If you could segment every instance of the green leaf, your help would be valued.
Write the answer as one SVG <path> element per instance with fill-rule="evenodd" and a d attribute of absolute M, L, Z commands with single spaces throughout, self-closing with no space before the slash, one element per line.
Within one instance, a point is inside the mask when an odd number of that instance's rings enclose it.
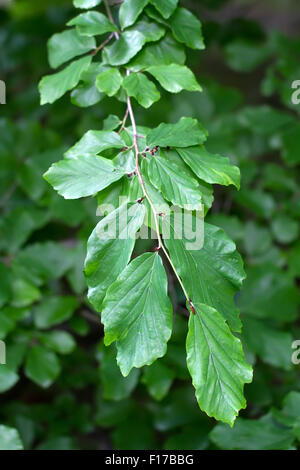
<path fill-rule="evenodd" d="M 8 316 L 4 313 L 0 312 L 0 340 L 3 340 L 15 327 L 15 322 Z"/>
<path fill-rule="evenodd" d="M 106 93 L 110 97 L 116 94 L 120 88 L 121 85 L 123 80 L 122 76 L 119 71 L 115 68 L 111 68 L 111 69 L 105 71 L 98 75 L 96 81 L 96 85 L 98 89 L 102 92 Z"/>
<path fill-rule="evenodd" d="M 60 364 L 57 357 L 55 353 L 49 350 L 42 346 L 34 345 L 30 350 L 27 356 L 25 367 L 25 375 L 31 380 L 39 386 L 43 388 L 47 388 L 52 385 L 57 378 L 60 373 L 61 369 Z"/>
<path fill-rule="evenodd" d="M 101 35 L 110 32 L 118 31 L 118 28 L 108 20 L 108 19 L 104 14 L 94 11 L 88 11 L 90 12 L 83 13 L 77 16 L 71 20 L 66 24 L 69 26 L 75 26 L 82 44 L 84 43 L 84 38 L 79 36 L 91 36 Z M 96 45 L 94 42 L 94 48 Z"/>
<path fill-rule="evenodd" d="M 243 189 L 239 192 L 234 193 L 234 198 L 237 203 L 248 209 L 252 211 L 259 216 L 267 218 L 270 218 L 273 214 L 275 210 L 276 206 L 273 196 L 269 193 L 263 191 L 259 189 L 241 188 Z"/>
<path fill-rule="evenodd" d="M 300 243 L 298 240 L 298 243 L 293 245 L 292 249 L 288 251 L 288 264 L 290 273 L 295 277 L 300 277 Z"/>
<path fill-rule="evenodd" d="M 292 391 L 285 396 L 283 403 L 283 407 L 280 412 L 280 421 L 287 426 L 291 426 L 296 425 L 300 417 L 300 392 Z M 275 417 L 279 419 L 278 412 Z"/>
<path fill-rule="evenodd" d="M 168 149 L 167 151 L 160 149 L 160 156 L 166 159 L 172 164 L 176 166 L 178 170 L 178 172 L 188 176 L 191 181 L 196 179 L 195 176 L 188 166 L 185 163 L 175 150 Z M 197 180 L 198 190 L 201 195 L 201 201 L 204 206 L 204 213 L 207 209 L 211 207 L 213 200 L 213 193 L 212 186 L 208 184 L 203 181 Z"/>
<path fill-rule="evenodd" d="M 75 332 L 77 335 L 85 337 L 83 336 L 85 336 L 89 333 L 90 329 L 89 323 L 83 317 L 79 316 L 74 316 L 70 319 L 69 323 L 71 330 Z"/>
<path fill-rule="evenodd" d="M 175 374 L 172 369 L 171 369 L 165 365 L 160 361 L 157 361 L 145 369 L 142 379 L 142 381 L 146 386 L 151 396 L 156 400 L 161 400 L 167 395 L 172 384 L 175 376 Z"/>
<path fill-rule="evenodd" d="M 60 98 L 68 91 L 72 90 L 78 83 L 84 71 L 87 70 L 90 65 L 92 59 L 91 56 L 87 56 L 73 62 L 69 65 L 63 70 L 55 74 L 43 77 L 39 84 L 39 89 L 41 97 L 41 105 L 54 102 Z"/>
<path fill-rule="evenodd" d="M 0 450 L 23 450 L 23 445 L 21 439 L 17 430 L 13 428 L 2 425 L 0 425 Z"/>
<path fill-rule="evenodd" d="M 228 65 L 235 71 L 240 72 L 248 73 L 254 70 L 269 57 L 269 50 L 264 45 L 259 42 L 255 41 L 250 41 L 242 38 L 238 38 L 225 45 L 225 54 Z"/>
<path fill-rule="evenodd" d="M 100 360 L 101 364 L 100 371 L 100 376 L 103 393 L 103 398 L 109 400 L 117 400 L 115 401 L 123 400 L 129 396 L 135 388 L 138 382 L 139 376 L 139 370 L 135 369 L 131 371 L 129 375 L 125 378 L 121 373 L 116 362 L 116 349 L 114 344 L 109 347 L 105 347 L 102 342 L 101 347 Z"/>
<path fill-rule="evenodd" d="M 223 229 L 226 233 L 233 241 L 238 242 L 244 239 L 245 235 L 244 227 L 244 223 L 237 216 L 231 215 L 233 216 L 220 213 L 210 214 L 209 215 L 206 220 L 212 225 L 216 225 Z"/>
<path fill-rule="evenodd" d="M 132 402 L 130 399 L 118 401 L 107 400 L 103 400 L 99 393 L 97 396 L 97 406 L 96 413 L 94 417 L 95 423 L 99 426 L 106 428 L 115 426 L 123 420 L 126 420 L 132 408 Z"/>
<path fill-rule="evenodd" d="M 287 244 L 292 242 L 298 239 L 299 235 L 299 226 L 298 221 L 285 214 L 277 214 L 272 220 L 271 224 L 271 228 L 275 239 L 280 243 Z"/>
<path fill-rule="evenodd" d="M 192 387 L 179 385 L 180 386 L 170 391 L 167 401 L 166 400 L 158 406 L 155 415 L 155 420 L 154 424 L 157 431 L 164 432 L 180 427 L 189 423 L 195 422 L 199 425 L 199 421 L 203 415 L 199 409 L 193 392 Z"/>
<path fill-rule="evenodd" d="M 210 435 L 213 443 L 222 449 L 233 450 L 286 450 L 290 448 L 294 439 L 293 435 L 291 430 L 278 425 L 272 419 L 270 415 L 267 415 L 255 420 L 238 418 L 234 427 L 231 429 L 227 426 L 219 423 L 213 430 Z"/>
<path fill-rule="evenodd" d="M 13 262 L 14 271 L 24 279 L 36 285 L 42 285 L 47 279 L 57 279 L 63 276 L 70 267 L 71 265 L 71 259 L 68 252 L 65 247 L 57 243 L 51 242 L 45 242 L 43 243 L 35 243 L 24 248 L 15 258 Z"/>
<path fill-rule="evenodd" d="M 295 285 L 293 280 L 289 274 L 278 267 L 274 263 L 273 258 L 269 264 L 267 263 L 256 266 L 249 266 L 247 270 L 247 277 L 242 290 L 238 298 L 238 305 L 242 312 L 251 314 L 257 318 L 269 318 L 283 323 L 292 322 L 297 318 L 297 312 L 300 301 L 299 289 Z M 281 309 L 284 303 L 285 308 Z"/>
<path fill-rule="evenodd" d="M 246 401 L 243 395 L 244 384 L 252 381 L 252 369 L 245 361 L 241 343 L 231 332 L 224 319 L 216 310 L 206 305 L 198 302 L 194 304 L 196 314 L 190 314 L 189 329 L 186 346 L 187 350 L 187 363 L 196 391 L 196 396 L 200 408 L 210 416 L 218 420 L 226 422 L 232 426 L 240 409 L 246 407 Z"/>
<path fill-rule="evenodd" d="M 102 314 L 102 321 L 105 327 L 105 344 L 109 345 L 116 339 L 118 352 L 117 361 L 123 375 L 127 376 L 133 367 L 140 367 L 151 364 L 158 358 L 163 356 L 166 352 L 167 342 L 171 336 L 172 318 L 172 306 L 167 294 L 167 279 L 160 256 L 156 253 L 145 253 L 132 261 L 122 273 L 114 284 L 110 287 L 104 300 L 104 308 Z"/>
<path fill-rule="evenodd" d="M 202 91 L 201 86 L 197 82 L 195 77 L 192 71 L 188 67 L 181 65 L 173 64 L 168 65 L 164 65 L 152 66 L 147 69 L 147 73 L 148 72 L 155 77 L 163 88 L 172 93 L 178 93 L 183 90 L 194 91 Z"/>
<path fill-rule="evenodd" d="M 142 49 L 146 41 L 144 35 L 138 31 L 125 31 L 121 36 L 119 40 L 115 42 L 110 46 L 106 48 L 103 54 L 104 59 L 110 64 L 115 66 L 120 65 L 126 64 L 131 59 Z"/>
<path fill-rule="evenodd" d="M 66 436 L 57 436 L 59 437 L 55 437 L 47 439 L 40 444 L 36 447 L 36 450 L 41 451 L 71 451 L 78 450 L 74 441 L 75 440 L 70 437 Z"/>
<path fill-rule="evenodd" d="M 65 153 L 65 158 L 72 158 L 81 156 L 89 154 L 93 155 L 98 154 L 103 151 L 107 149 L 114 148 L 123 148 L 125 144 L 119 135 L 114 132 L 106 131 L 88 130 L 78 142 Z"/>
<path fill-rule="evenodd" d="M 243 337 L 244 343 L 248 350 L 256 354 L 265 362 L 270 365 L 288 370 L 292 369 L 291 354 L 291 346 L 293 339 L 291 334 L 283 331 L 279 331 L 273 328 L 269 327 L 266 323 L 248 316 L 243 316 Z"/>
<path fill-rule="evenodd" d="M 14 343 L 10 342 L 7 346 L 6 353 L 6 361 L 8 366 L 10 370 L 17 372 L 17 371 L 21 366 L 23 363 L 24 358 L 27 351 L 28 345 L 27 339 L 26 337 L 24 342 L 16 342 Z M 30 315 L 30 311 L 28 311 L 29 316 Z"/>
<path fill-rule="evenodd" d="M 71 317 L 76 309 L 79 305 L 78 301 L 75 297 L 69 296 L 63 296 L 57 297 L 53 295 L 51 296 L 45 296 L 40 303 L 34 309 L 34 320 L 37 327 L 41 329 L 45 329 L 64 322 Z"/>
<path fill-rule="evenodd" d="M 83 72 L 80 81 L 81 82 L 77 88 L 72 91 L 71 96 L 71 102 L 77 106 L 84 107 L 88 107 L 94 105 L 100 101 L 105 97 L 104 93 L 100 93 L 95 84 L 96 79 L 99 74 L 108 68 L 94 61 L 87 70 Z"/>
<path fill-rule="evenodd" d="M 164 449 L 169 450 L 180 450 L 178 451 L 194 449 L 195 450 L 204 450 L 208 448 L 210 443 L 208 437 L 208 433 L 210 428 L 203 423 L 202 422 L 200 428 L 198 422 L 184 427 L 179 431 L 169 437 L 164 445 Z"/>
<path fill-rule="evenodd" d="M 173 34 L 177 41 L 181 42 L 185 44 L 189 47 L 193 49 L 204 49 L 204 44 L 202 34 L 202 30 L 200 21 L 194 16 L 191 12 L 184 8 L 177 8 L 173 16 L 170 18 L 169 23 L 172 29 Z"/>
<path fill-rule="evenodd" d="M 134 27 L 134 29 L 125 31 L 121 36 L 119 40 L 114 42 L 113 44 L 105 48 L 103 55 L 105 61 L 114 66 L 126 64 L 140 51 L 147 42 L 158 41 L 165 33 L 165 29 L 156 23 L 152 23 L 147 21 L 139 21 Z"/>
<path fill-rule="evenodd" d="M 227 186 L 232 184 L 239 189 L 240 185 L 240 172 L 239 168 L 231 164 L 229 159 L 218 155 L 214 155 L 210 153 L 202 146 L 200 147 L 193 147 L 182 149 L 176 149 L 185 162 L 200 179 L 212 184 L 218 184 Z"/>
<path fill-rule="evenodd" d="M 18 174 L 19 183 L 22 189 L 31 200 L 35 201 L 39 201 L 45 191 L 45 183 L 40 177 L 40 166 L 38 161 L 31 157 L 21 164 Z"/>
<path fill-rule="evenodd" d="M 11 389 L 18 382 L 19 378 L 19 377 L 15 371 L 11 370 L 11 368 L 7 365 L 0 364 L 0 393 L 3 393 Z M 0 447 L 1 449 L 1 444 Z"/>
<path fill-rule="evenodd" d="M 48 44 L 48 57 L 51 68 L 56 68 L 66 62 L 75 57 L 86 53 L 90 51 L 96 47 L 96 43 L 94 38 L 83 37 L 79 35 L 76 29 L 71 29 L 54 35 L 49 39 Z"/>
<path fill-rule="evenodd" d="M 162 40 L 157 43 L 146 45 L 142 51 L 127 65 L 133 71 L 139 71 L 151 66 L 165 65 L 176 64 L 184 64 L 186 59 L 185 53 L 183 47 L 175 41 L 173 37 L 168 33 Z"/>
<path fill-rule="evenodd" d="M 26 319 L 30 316 L 30 309 L 26 308 L 27 307 L 20 308 L 9 305 L 5 307 L 4 307 L 2 311 L 3 314 L 5 315 L 6 319 L 9 319 L 14 322 Z"/>
<path fill-rule="evenodd" d="M 168 19 L 173 13 L 177 6 L 178 2 L 178 0 L 163 0 L 165 1 L 157 0 L 150 0 L 150 2 L 164 18 Z"/>
<path fill-rule="evenodd" d="M 76 342 L 72 335 L 65 331 L 50 331 L 52 332 L 43 333 L 39 338 L 42 344 L 60 354 L 69 354 L 75 350 L 76 346 Z"/>
<path fill-rule="evenodd" d="M 100 221 L 92 233 L 88 241 L 87 250 L 87 256 L 85 262 L 85 273 L 89 290 L 88 296 L 90 301 L 97 311 L 101 311 L 103 300 L 108 287 L 112 284 L 127 265 L 131 257 L 135 242 L 135 235 L 141 226 L 145 215 L 145 207 L 141 204 L 127 204 L 125 203 Z"/>
<path fill-rule="evenodd" d="M 134 97 L 140 105 L 148 109 L 152 104 L 160 99 L 160 94 L 157 89 L 153 82 L 150 81 L 145 75 L 138 73 L 131 73 L 130 75 L 125 77 L 123 82 L 123 86 L 129 96 Z"/>
<path fill-rule="evenodd" d="M 49 219 L 49 214 L 45 210 L 39 209 L 36 207 L 21 207 L 11 210 L 6 216 L 2 217 L 0 221 L 0 228 L 1 234 L 0 243 L 1 249 L 13 254 L 29 239 L 33 232 L 45 226 Z"/>
<path fill-rule="evenodd" d="M 122 122 L 118 116 L 116 115 L 112 115 L 111 113 L 103 122 L 103 130 L 110 131 L 112 131 L 119 127 L 121 127 Z"/>
<path fill-rule="evenodd" d="M 293 192 L 297 190 L 297 184 L 294 177 L 295 176 L 292 170 L 283 168 L 281 165 L 274 163 L 268 163 L 264 165 L 263 172 L 263 188 L 271 189 L 272 190 L 277 191 L 281 190 Z"/>
<path fill-rule="evenodd" d="M 204 303 L 216 309 L 228 322 L 233 331 L 240 331 L 241 323 L 238 316 L 238 311 L 234 304 L 235 291 L 241 288 L 245 275 L 243 268 L 243 263 L 234 243 L 227 236 L 223 230 L 215 226 L 204 223 L 204 233 L 202 226 L 196 216 L 192 215 L 185 222 L 184 231 L 182 235 L 182 226 L 176 221 L 175 214 L 163 220 L 163 231 L 166 245 L 169 251 L 172 260 L 178 272 L 193 303 Z M 204 246 L 199 249 L 204 236 Z"/>
<path fill-rule="evenodd" d="M 142 161 L 141 171 L 142 171 L 144 181 L 146 190 L 150 197 L 158 212 L 163 211 L 166 207 L 166 202 L 161 193 L 153 187 L 149 180 L 145 166 L 146 162 Z M 136 202 L 140 198 L 144 196 L 141 186 L 139 182 L 138 176 L 135 175 L 130 182 L 129 187 L 125 192 L 127 199 L 132 202 Z M 144 222 L 145 225 L 152 228 L 153 230 L 157 230 L 152 216 L 152 211 L 148 201 L 144 199 L 143 203 L 146 207 L 146 216 Z"/>
<path fill-rule="evenodd" d="M 244 243 L 245 250 L 248 255 L 252 257 L 264 255 L 271 247 L 272 243 L 272 239 L 271 234 L 268 228 L 259 226 L 252 221 L 250 221 L 245 224 Z"/>
<path fill-rule="evenodd" d="M 137 404 L 135 410 L 131 410 L 130 414 L 123 421 L 119 422 L 112 434 L 112 444 L 114 448 L 122 450 L 130 450 L 132 451 L 148 449 L 147 450 L 153 449 L 158 447 L 158 442 L 156 440 L 150 413 L 143 407 Z"/>
<path fill-rule="evenodd" d="M 158 146 L 163 147 L 188 147 L 194 145 L 201 144 L 207 139 L 207 132 L 199 122 L 195 119 L 183 117 L 177 124 L 171 124 L 161 123 L 158 127 L 151 130 L 147 135 L 146 143 L 150 147 Z"/>
<path fill-rule="evenodd" d="M 202 199 L 200 188 L 197 181 L 181 170 L 176 164 L 161 156 L 153 156 L 150 161 L 148 167 L 148 172 L 150 180 L 154 187 L 161 191 L 163 195 L 167 200 L 180 207 L 184 207 L 188 205 L 190 210 L 195 209 L 199 209 Z"/>
<path fill-rule="evenodd" d="M 261 105 L 263 106 L 247 107 L 242 110 L 239 115 L 239 120 L 243 127 L 249 128 L 253 132 L 262 135 L 270 136 L 279 132 L 289 127 L 293 124 L 294 120 L 292 116 L 288 113 L 274 109 L 272 107 L 265 105 Z"/>
<path fill-rule="evenodd" d="M 71 94 L 71 103 L 75 105 L 76 106 L 83 107 L 83 108 L 92 106 L 96 104 L 101 100 L 102 96 L 94 85 L 82 84 L 77 87 L 79 88 L 74 89 Z"/>
<path fill-rule="evenodd" d="M 11 303 L 14 307 L 25 307 L 31 304 L 40 299 L 42 293 L 35 286 L 25 280 L 21 278 L 15 278 L 12 283 L 13 299 Z"/>
<path fill-rule="evenodd" d="M 72 289 L 76 294 L 80 295 L 84 293 L 86 289 L 86 284 L 82 267 L 83 267 L 84 261 L 86 254 L 86 242 L 82 240 L 72 247 L 70 255 L 71 266 L 66 275 L 68 281 Z"/>
<path fill-rule="evenodd" d="M 62 160 L 52 165 L 49 170 L 45 173 L 44 177 L 58 192 L 62 196 L 66 199 L 75 199 L 93 195 L 105 188 L 115 181 L 119 180 L 125 174 L 116 168 L 110 160 L 97 156 L 93 156 L 89 154 L 84 156 Z"/>
<path fill-rule="evenodd" d="M 282 135 L 282 142 L 283 148 L 282 153 L 282 157 L 286 163 L 290 167 L 294 167 L 300 163 L 300 147 L 299 140 L 300 124 L 296 123 L 288 130 Z"/>
<path fill-rule="evenodd" d="M 93 8 L 98 5 L 103 1 L 101 0 L 73 0 L 73 5 L 74 3 L 75 8 L 86 9 Z"/>
<path fill-rule="evenodd" d="M 164 27 L 159 24 L 148 19 L 147 15 L 145 18 L 135 24 L 134 27 L 130 28 L 130 31 L 138 31 L 143 35 L 145 39 L 145 43 L 150 42 L 154 42 L 159 40 L 164 36 L 165 32 L 166 31 Z"/>
<path fill-rule="evenodd" d="M 137 19 L 142 12 L 145 7 L 149 2 L 149 0 L 124 0 L 120 8 L 119 13 L 119 17 L 121 28 L 124 29 L 134 24 Z"/>
<path fill-rule="evenodd" d="M 135 169 L 135 155 L 133 151 L 131 150 L 127 150 L 119 153 L 113 160 L 114 164 L 118 167 L 121 168 L 128 173 L 132 173 Z M 126 182 L 125 184 L 123 180 L 122 182 L 122 188 L 126 186 Z"/>
<path fill-rule="evenodd" d="M 6 265 L 2 263 L 0 263 L 0 276 L 1 280 L 0 287 L 0 308 L 10 299 L 11 295 L 10 271 Z M 2 232 L 0 236 L 3 236 Z"/>

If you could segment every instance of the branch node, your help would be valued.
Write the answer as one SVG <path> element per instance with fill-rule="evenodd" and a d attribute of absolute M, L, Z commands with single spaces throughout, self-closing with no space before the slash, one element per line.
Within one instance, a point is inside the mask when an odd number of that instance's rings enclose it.
<path fill-rule="evenodd" d="M 196 311 L 194 306 L 191 300 L 191 299 L 188 300 L 190 308 L 193 314 L 196 315 Z"/>

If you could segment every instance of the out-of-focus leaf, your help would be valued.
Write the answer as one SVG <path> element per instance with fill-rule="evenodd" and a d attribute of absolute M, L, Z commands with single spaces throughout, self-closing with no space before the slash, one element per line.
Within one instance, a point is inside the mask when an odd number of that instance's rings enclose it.
<path fill-rule="evenodd" d="M 5 365 L 0 365 L 0 393 L 3 393 L 7 391 L 13 387 L 18 381 L 19 377 L 16 372 L 12 370 L 9 366 L 4 364 Z M 1 442 L 1 437 L 0 439 L 0 444 Z M 1 444 L 0 447 L 1 449 Z"/>
<path fill-rule="evenodd" d="M 41 387 L 46 388 L 52 385 L 57 378 L 61 370 L 61 366 L 55 353 L 44 347 L 43 346 L 35 345 L 30 350 L 27 356 L 25 367 L 25 375 L 31 380 Z"/>
<path fill-rule="evenodd" d="M 273 422 L 271 416 L 267 415 L 259 419 L 254 420 L 239 418 L 238 419 L 234 427 L 230 429 L 229 426 L 222 424 L 218 424 L 213 430 L 210 435 L 213 442 L 222 449 L 233 450 L 278 450 L 283 449 L 287 450 L 292 445 L 293 439 L 293 435 L 290 429 L 285 428 Z"/>
<path fill-rule="evenodd" d="M 168 393 L 173 381 L 175 375 L 172 369 L 171 369 L 160 361 L 157 361 L 145 369 L 142 379 L 142 381 L 146 386 L 150 394 L 154 399 L 158 400 L 162 400 Z"/>
<path fill-rule="evenodd" d="M 291 356 L 291 346 L 293 339 L 291 334 L 286 332 L 277 330 L 268 326 L 260 320 L 255 319 L 248 316 L 243 318 L 243 339 L 247 348 L 256 354 L 265 362 L 275 367 L 279 367 L 289 371 L 292 367 Z"/>
<path fill-rule="evenodd" d="M 100 359 L 100 375 L 103 392 L 103 398 L 111 400 L 122 400 L 128 397 L 132 392 L 136 386 L 139 378 L 139 371 L 136 369 L 132 370 L 128 376 L 124 377 L 121 373 L 116 361 L 116 350 L 115 345 L 113 345 L 106 347 L 102 344 Z"/>
<path fill-rule="evenodd" d="M 298 222 L 294 219 L 284 214 L 277 214 L 272 220 L 271 227 L 274 237 L 278 242 L 285 244 L 291 243 L 297 239 L 299 234 L 299 226 Z"/>
<path fill-rule="evenodd" d="M 17 430 L 8 426 L 0 425 L 0 450 L 23 450 L 23 445 L 21 441 L 21 439 Z"/>
<path fill-rule="evenodd" d="M 34 315 L 35 323 L 38 328 L 44 329 L 63 322 L 70 318 L 79 304 L 76 298 L 71 296 L 49 296 L 43 298 L 41 302 L 34 309 Z"/>

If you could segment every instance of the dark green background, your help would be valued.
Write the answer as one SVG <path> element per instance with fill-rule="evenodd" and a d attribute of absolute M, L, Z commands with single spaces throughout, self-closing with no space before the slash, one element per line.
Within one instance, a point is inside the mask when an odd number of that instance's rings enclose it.
<path fill-rule="evenodd" d="M 0 78 L 7 84 L 7 104 L 0 107 L 0 257 L 0 338 L 7 343 L 7 366 L 0 365 L 0 424 L 18 429 L 25 449 L 232 449 L 286 449 L 299 447 L 300 431 L 300 366 L 292 363 L 292 341 L 300 339 L 299 306 L 300 249 L 299 238 L 300 196 L 299 185 L 300 142 L 299 106 L 292 103 L 292 82 L 300 79 L 300 9 L 297 1 L 261 1 L 205 0 L 183 2 L 203 21 L 206 51 L 189 53 L 189 62 L 204 90 L 197 98 L 192 94 L 168 95 L 148 110 L 136 109 L 138 123 L 154 127 L 162 121 L 174 122 L 183 115 L 197 117 L 209 131 L 208 150 L 227 156 L 242 169 L 242 190 L 215 187 L 215 202 L 206 220 L 223 227 L 236 243 L 245 260 L 247 279 L 237 299 L 244 325 L 242 338 L 248 360 L 254 365 L 254 382 L 246 387 L 248 405 L 232 429 L 206 417 L 197 407 L 190 378 L 186 369 L 184 344 L 187 322 L 182 293 L 170 274 L 170 286 L 176 315 L 174 332 L 165 358 L 156 366 L 134 372 L 125 380 L 116 366 L 114 348 L 104 349 L 102 345 L 102 330 L 98 316 L 87 303 L 85 282 L 82 273 L 86 240 L 96 221 L 96 200 L 64 201 L 48 186 L 41 176 L 51 163 L 62 158 L 63 152 L 89 129 L 101 128 L 103 119 L 109 114 L 122 114 L 124 105 L 108 98 L 87 110 L 71 105 L 69 95 L 51 106 L 40 107 L 37 85 L 40 78 L 48 72 L 46 41 L 51 35 L 64 29 L 65 22 L 75 14 L 70 1 L 46 0 L 16 0 L 8 9 L 0 9 Z M 138 242 L 136 253 L 152 247 Z"/>

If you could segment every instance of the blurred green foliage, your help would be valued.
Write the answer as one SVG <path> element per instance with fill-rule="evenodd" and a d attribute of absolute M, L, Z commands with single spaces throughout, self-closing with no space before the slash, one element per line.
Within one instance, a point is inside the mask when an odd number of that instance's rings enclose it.
<path fill-rule="evenodd" d="M 0 10 L 1 79 L 7 83 L 7 105 L 1 107 L 0 130 L 0 202 L 2 214 L 0 225 L 1 274 L 0 297 L 0 338 L 7 344 L 7 365 L 0 365 L 0 448 L 54 449 L 288 449 L 300 447 L 300 366 L 292 363 L 292 341 L 300 339 L 299 308 L 300 249 L 299 238 L 300 201 L 299 181 L 300 146 L 299 119 L 300 106 L 292 103 L 292 82 L 300 78 L 300 39 L 285 36 L 275 31 L 268 32 L 256 23 L 242 19 L 219 23 L 215 20 L 203 21 L 207 47 L 206 52 L 190 54 L 189 60 L 205 91 L 196 100 L 187 93 L 165 98 L 146 112 L 137 112 L 140 125 L 159 124 L 162 113 L 167 121 L 174 122 L 184 114 L 199 118 L 210 132 L 207 150 L 225 155 L 241 168 L 242 190 L 215 188 L 215 202 L 206 220 L 222 227 L 236 243 L 245 260 L 247 279 L 236 300 L 241 312 L 244 325 L 242 339 L 248 359 L 254 366 L 254 382 L 245 388 L 248 405 L 232 429 L 209 418 L 200 411 L 196 403 L 185 365 L 185 338 L 187 325 L 182 294 L 173 278 L 171 295 L 177 312 L 173 334 L 165 357 L 143 371 L 134 370 L 126 379 L 122 377 L 116 364 L 114 347 L 103 348 L 101 320 L 87 303 L 82 271 L 86 240 L 96 221 L 95 201 L 67 201 L 55 194 L 41 176 L 51 163 L 60 159 L 66 149 L 90 128 L 99 128 L 99 122 L 109 114 L 119 114 L 121 104 L 106 98 L 88 110 L 73 107 L 68 96 L 51 106 L 40 107 L 37 86 L 38 81 L 48 70 L 45 44 L 48 37 L 60 30 L 73 14 L 72 2 L 55 0 L 37 1 L 19 0 L 6 10 Z M 202 2 L 214 9 L 230 2 Z M 136 252 L 142 251 L 146 242 L 138 241 Z"/>

